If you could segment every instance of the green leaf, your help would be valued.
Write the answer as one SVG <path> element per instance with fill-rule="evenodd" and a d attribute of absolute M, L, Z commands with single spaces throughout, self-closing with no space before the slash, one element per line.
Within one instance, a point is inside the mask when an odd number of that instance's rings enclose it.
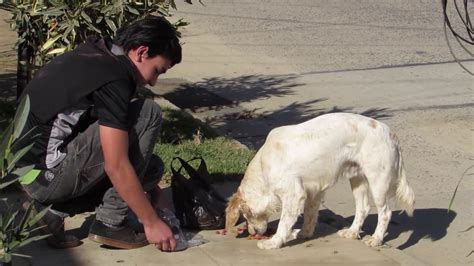
<path fill-rule="evenodd" d="M 43 45 L 41 49 L 41 51 L 47 50 L 49 48 L 59 39 L 63 36 L 59 34 L 59 35 L 56 36 L 47 40 Z"/>
<path fill-rule="evenodd" d="M 50 236 L 52 234 L 48 234 L 44 235 L 40 235 L 32 237 L 29 238 L 25 240 L 20 243 L 19 244 L 17 247 L 18 248 L 22 247 L 32 242 L 44 239 Z"/>
<path fill-rule="evenodd" d="M 21 230 L 24 230 L 27 226 L 28 228 L 28 221 L 31 215 L 31 214 L 33 207 L 33 201 L 30 201 L 30 202 L 27 208 L 20 221 L 19 228 L 21 228 Z"/>
<path fill-rule="evenodd" d="M 42 226 L 35 227 L 32 229 L 26 232 L 29 234 L 32 234 L 34 232 L 42 229 L 46 227 L 47 227 L 46 223 L 45 225 L 40 225 Z"/>
<path fill-rule="evenodd" d="M 90 23 L 92 23 L 92 19 L 91 18 L 86 12 L 82 11 L 81 14 L 81 15 L 84 19 L 85 20 Z"/>
<path fill-rule="evenodd" d="M 31 259 L 32 257 L 32 256 L 16 253 L 12 253 L 12 256 L 20 257 L 27 258 Z"/>
<path fill-rule="evenodd" d="M 170 4 L 172 8 L 176 10 L 177 9 L 176 5 L 174 1 L 170 1 Z M 187 3 L 190 3 L 190 0 L 188 0 L 189 2 Z M 184 1 L 187 2 L 187 0 Z"/>
<path fill-rule="evenodd" d="M 136 9 L 130 6 L 127 6 L 128 11 L 133 14 L 138 15 L 140 15 L 140 12 Z"/>
<path fill-rule="evenodd" d="M 11 214 L 11 210 L 9 209 L 7 209 L 7 211 L 3 213 L 0 212 L 0 226 L 1 224 L 0 228 L 7 228 L 3 225 L 7 225 L 6 224 Z M 6 197 L 5 199 L 2 199 L 2 201 L 7 201 Z"/>
<path fill-rule="evenodd" d="M 35 143 L 32 143 L 25 147 L 15 153 L 8 163 L 7 170 L 9 173 L 15 166 L 16 162 L 20 159 L 32 148 Z"/>
<path fill-rule="evenodd" d="M 23 176 L 27 173 L 34 168 L 34 165 L 27 165 L 29 166 L 25 166 L 20 168 L 15 169 L 12 173 L 13 174 L 19 176 L 17 177 L 21 177 Z"/>
<path fill-rule="evenodd" d="M 13 180 L 8 181 L 4 182 L 2 182 L 4 181 L 0 182 L 0 190 L 1 190 L 10 185 L 16 182 L 17 180 L 18 182 L 19 177 L 18 177 Z"/>
<path fill-rule="evenodd" d="M 88 23 L 87 26 L 91 27 L 89 28 L 96 32 L 100 34 L 102 32 L 100 30 L 91 23 Z"/>
<path fill-rule="evenodd" d="M 15 211 L 9 218 L 7 215 L 6 219 L 7 217 L 7 221 L 8 222 L 4 223 L 4 227 L 1 228 L 6 229 L 7 229 L 11 227 L 15 219 L 18 214 L 19 211 Z"/>
<path fill-rule="evenodd" d="M 114 32 L 118 31 L 117 30 L 117 28 L 114 22 L 108 18 L 106 17 L 105 16 L 105 20 L 110 29 Z"/>
<path fill-rule="evenodd" d="M 48 52 L 47 55 L 60 54 L 64 53 L 66 51 L 67 47 L 63 47 L 59 48 L 56 48 Z"/>
<path fill-rule="evenodd" d="M 2 261 L 7 263 L 11 262 L 12 257 L 10 253 L 5 253 L 3 254 L 3 258 L 2 260 L 0 256 L 0 258 Z"/>
<path fill-rule="evenodd" d="M 14 240 L 12 241 L 10 241 L 9 244 L 9 248 L 10 250 L 14 250 L 21 242 L 22 241 Z"/>
<path fill-rule="evenodd" d="M 47 9 L 43 11 L 39 12 L 42 15 L 47 16 L 51 16 L 55 17 L 60 16 L 64 14 L 64 9 L 68 8 L 64 5 L 62 5 L 57 7 Z"/>
<path fill-rule="evenodd" d="M 102 21 L 104 17 L 102 16 L 98 16 L 95 23 L 98 24 Z"/>
<path fill-rule="evenodd" d="M 0 167 L 3 173 L 3 168 L 5 165 L 3 164 L 3 160 L 6 158 L 9 153 L 12 137 L 13 139 L 12 133 L 13 135 L 13 124 L 10 124 L 5 131 L 2 137 L 0 144 Z"/>
<path fill-rule="evenodd" d="M 28 226 L 31 226 L 37 223 L 47 212 L 50 208 L 50 206 L 46 208 L 45 208 L 40 212 L 38 213 L 31 219 L 27 222 Z"/>
<path fill-rule="evenodd" d="M 36 126 L 35 126 L 29 130 L 18 139 L 14 142 L 20 142 L 28 138 L 27 142 L 34 142 L 36 138 L 40 136 L 42 134 L 38 133 L 32 136 L 29 134 L 33 133 L 36 128 Z"/>
<path fill-rule="evenodd" d="M 69 43 L 69 36 L 74 29 L 74 26 L 72 25 L 65 25 L 63 26 L 67 27 L 65 31 L 64 29 L 63 38 L 63 40 L 67 43 Z"/>
<path fill-rule="evenodd" d="M 113 11 L 114 7 L 111 5 L 107 5 L 106 7 L 101 10 L 102 15 L 103 14 L 107 14 L 107 15 Z M 105 18 L 108 16 L 103 17 Z"/>
<path fill-rule="evenodd" d="M 18 108 L 14 118 L 14 127 L 13 140 L 16 140 L 19 136 L 23 130 L 25 124 L 29 113 L 30 107 L 30 103 L 29 96 L 27 95 L 21 100 Z"/>
<path fill-rule="evenodd" d="M 468 228 L 460 232 L 467 232 L 473 229 L 474 229 L 474 225 L 472 226 L 471 226 Z"/>
<path fill-rule="evenodd" d="M 456 186 L 451 199 L 448 208 L 448 212 L 450 211 L 456 195 L 457 191 L 462 180 L 466 174 L 468 171 L 474 168 L 474 164 L 473 166 L 471 166 L 464 171 Z M 471 174 L 467 174 L 468 175 L 473 175 Z"/>

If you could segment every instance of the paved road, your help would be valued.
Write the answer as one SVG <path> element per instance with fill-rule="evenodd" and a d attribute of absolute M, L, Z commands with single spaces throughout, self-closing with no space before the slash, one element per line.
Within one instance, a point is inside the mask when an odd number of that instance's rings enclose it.
<path fill-rule="evenodd" d="M 233 1 L 207 0 L 204 7 L 198 3 L 191 5 L 180 3 L 177 14 L 192 23 L 193 35 L 216 34 L 227 47 L 244 52 L 253 60 L 248 63 L 263 64 L 267 63 L 259 61 L 263 55 L 273 58 L 299 74 L 399 66 L 436 63 L 453 61 L 444 37 L 440 0 L 322 0 L 318 1 L 310 0 L 286 1 L 282 0 L 264 1 Z M 462 58 L 469 58 L 467 53 L 463 53 L 455 46 L 455 52 Z M 459 25 L 457 17 L 451 12 L 455 25 Z M 270 63 L 266 68 L 273 69 Z"/>
<path fill-rule="evenodd" d="M 211 124 L 247 144 L 258 147 L 270 128 L 289 123 L 295 123 L 325 112 L 334 111 L 373 112 L 377 110 L 423 108 L 448 105 L 453 106 L 464 106 L 472 103 L 472 87 L 468 86 L 469 76 L 459 68 L 460 79 L 454 80 L 451 73 L 438 70 L 437 66 L 442 66 L 454 60 L 446 41 L 443 30 L 441 7 L 438 1 L 377 1 L 298 1 L 290 4 L 286 1 L 205 1 L 205 6 L 180 3 L 176 18 L 183 17 L 192 24 L 183 32 L 185 47 L 183 63 L 170 75 L 193 83 L 184 88 L 191 93 L 195 89 L 207 100 L 185 105 Z M 243 132 L 233 122 L 230 126 L 228 122 L 245 118 L 253 118 L 252 122 L 265 122 L 251 132 Z M 458 58 L 473 60 L 459 46 L 453 44 L 452 49 Z M 209 100 L 211 96 L 203 93 L 202 88 L 224 98 L 219 101 Z M 174 100 L 183 94 L 167 95 Z M 206 108 L 219 111 L 205 114 Z M 457 16 L 451 15 L 454 26 L 456 21 Z M 239 120 L 237 124 L 250 122 Z M 415 87 L 407 85 L 418 83 Z"/>
<path fill-rule="evenodd" d="M 296 123 L 327 112 L 342 111 L 361 113 L 382 120 L 395 130 L 401 141 L 410 182 L 417 196 L 417 210 L 414 218 L 408 218 L 402 214 L 394 213 L 387 243 L 429 264 L 472 263 L 473 257 L 465 257 L 472 249 L 472 233 L 459 233 L 472 225 L 474 213 L 473 206 L 474 179 L 464 178 L 452 211 L 448 213 L 446 209 L 455 186 L 464 171 L 473 165 L 474 152 L 473 77 L 456 64 L 444 37 L 440 4 L 438 0 L 428 1 L 390 0 L 328 1 L 215 1 L 205 0 L 205 6 L 179 4 L 177 17 L 184 17 L 193 24 L 183 31 L 184 51 L 183 63 L 172 69 L 156 90 L 222 132 L 258 149 L 271 127 Z M 343 181 L 328 193 L 325 206 L 349 219 L 353 214 L 353 202 L 347 181 Z M 450 39 L 456 57 L 466 60 L 463 64 L 473 72 L 474 66 L 473 59 Z M 376 216 L 372 215 L 364 229 L 370 233 L 373 229 Z"/>

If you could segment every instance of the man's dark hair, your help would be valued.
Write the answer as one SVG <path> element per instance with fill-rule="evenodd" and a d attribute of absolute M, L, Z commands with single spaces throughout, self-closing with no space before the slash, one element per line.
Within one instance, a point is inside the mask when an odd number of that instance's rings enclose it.
<path fill-rule="evenodd" d="M 131 50 L 143 45 L 149 47 L 148 56 L 153 57 L 157 55 L 160 55 L 165 57 L 171 61 L 173 65 L 180 63 L 182 57 L 181 46 L 174 26 L 167 20 L 163 17 L 155 16 L 150 15 L 141 20 L 135 22 L 129 25 L 123 27 L 118 30 L 114 39 L 113 43 L 121 47 L 127 53 Z"/>

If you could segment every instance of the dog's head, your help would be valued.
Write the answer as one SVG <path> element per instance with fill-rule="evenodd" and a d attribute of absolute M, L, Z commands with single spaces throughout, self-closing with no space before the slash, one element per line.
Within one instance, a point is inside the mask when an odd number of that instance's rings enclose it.
<path fill-rule="evenodd" d="M 241 215 L 244 217 L 247 223 L 249 234 L 253 235 L 257 234 L 262 235 L 266 232 L 269 216 L 266 211 L 266 207 L 261 205 L 254 206 L 250 205 L 251 201 L 247 201 L 243 198 L 244 194 L 243 195 L 239 189 L 229 200 L 228 205 L 226 209 L 226 231 L 235 235 L 238 233 L 235 226 Z M 264 200 L 259 203 L 266 202 Z"/>

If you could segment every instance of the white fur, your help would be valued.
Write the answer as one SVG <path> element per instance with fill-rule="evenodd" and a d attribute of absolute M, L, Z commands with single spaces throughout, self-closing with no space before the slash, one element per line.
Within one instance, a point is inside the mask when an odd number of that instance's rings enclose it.
<path fill-rule="evenodd" d="M 227 210 L 227 229 L 231 230 L 241 213 L 247 220 L 250 233 L 264 234 L 270 214 L 281 211 L 281 215 L 276 234 L 270 239 L 258 242 L 258 247 L 264 249 L 280 248 L 284 243 L 294 238 L 308 238 L 312 236 L 317 222 L 318 210 L 326 189 L 334 185 L 339 178 L 349 178 L 355 201 L 356 209 L 354 221 L 350 228 L 341 230 L 337 233 L 343 238 L 359 238 L 359 231 L 370 210 L 368 195 L 370 190 L 378 211 L 378 223 L 374 234 L 363 240 L 368 246 L 376 246 L 381 244 L 391 217 L 391 211 L 387 204 L 389 199 L 395 196 L 402 207 L 411 215 L 413 211 L 414 195 L 406 180 L 401 152 L 397 138 L 386 125 L 373 119 L 359 115 L 346 113 L 334 113 L 321 116 L 300 124 L 275 128 L 269 134 L 265 142 L 249 165 L 237 193 L 232 197 Z M 300 213 L 304 213 L 304 222 L 301 230 L 292 232 L 291 229 Z"/>

